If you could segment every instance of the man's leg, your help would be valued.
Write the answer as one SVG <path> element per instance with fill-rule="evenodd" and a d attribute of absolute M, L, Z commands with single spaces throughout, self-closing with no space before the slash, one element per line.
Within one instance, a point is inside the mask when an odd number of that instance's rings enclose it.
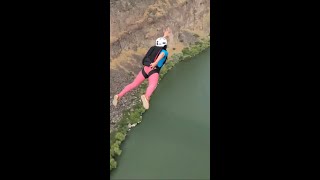
<path fill-rule="evenodd" d="M 146 96 L 147 100 L 150 100 L 150 98 L 152 94 L 156 88 L 158 83 L 159 75 L 159 73 L 155 73 L 151 75 L 148 79 L 149 83 L 148 87 L 146 91 Z"/>
<path fill-rule="evenodd" d="M 114 96 L 113 105 L 116 106 L 118 102 L 118 100 L 122 97 L 127 93 L 140 85 L 145 79 L 144 75 L 143 77 L 141 70 L 136 77 L 133 82 L 128 85 L 118 94 Z"/>
<path fill-rule="evenodd" d="M 128 85 L 118 94 L 119 98 L 123 97 L 125 94 L 137 87 L 145 80 L 144 75 L 143 77 L 141 70 L 138 75 L 136 77 L 133 82 Z"/>
<path fill-rule="evenodd" d="M 148 89 L 147 87 L 146 94 L 141 96 L 141 97 L 143 104 L 143 105 L 145 109 L 149 109 L 149 101 L 152 94 L 156 88 L 158 83 L 159 75 L 160 74 L 156 73 L 153 74 L 148 78 L 149 82 Z"/>

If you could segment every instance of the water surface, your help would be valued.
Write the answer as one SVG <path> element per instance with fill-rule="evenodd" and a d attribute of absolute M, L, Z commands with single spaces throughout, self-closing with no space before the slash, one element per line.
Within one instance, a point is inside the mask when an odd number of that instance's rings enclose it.
<path fill-rule="evenodd" d="M 111 172 L 111 180 L 122 179 L 199 179 L 209 179 L 210 175 L 210 58 L 210 49 L 189 60 L 181 62 L 168 72 L 157 88 L 152 97 L 150 104 L 150 108 L 143 116 L 143 122 L 130 131 L 126 139 L 121 146 L 122 152 L 121 156 L 117 159 L 118 167 Z"/>

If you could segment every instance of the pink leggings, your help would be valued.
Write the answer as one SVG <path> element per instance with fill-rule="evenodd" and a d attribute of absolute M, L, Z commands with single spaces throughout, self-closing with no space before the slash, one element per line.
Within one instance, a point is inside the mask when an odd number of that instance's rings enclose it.
<path fill-rule="evenodd" d="M 125 87 L 118 95 L 119 97 L 120 98 L 126 94 L 126 93 L 139 86 L 145 79 L 144 75 L 143 77 L 141 70 L 133 82 Z M 150 97 L 155 89 L 156 89 L 158 81 L 159 75 L 158 73 L 154 73 L 148 78 L 149 84 L 145 94 L 147 99 L 150 99 Z M 145 66 L 144 65 L 144 69 L 147 74 L 152 70 L 151 67 Z"/>

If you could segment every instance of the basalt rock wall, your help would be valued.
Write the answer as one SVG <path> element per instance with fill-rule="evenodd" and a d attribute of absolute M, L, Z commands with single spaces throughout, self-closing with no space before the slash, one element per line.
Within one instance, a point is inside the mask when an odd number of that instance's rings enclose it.
<path fill-rule="evenodd" d="M 123 110 L 132 107 L 137 101 L 137 97 L 133 96 L 134 91 L 124 96 L 119 104 L 116 108 L 112 106 L 112 101 L 113 95 L 117 93 L 129 83 L 131 82 L 142 67 L 141 62 L 143 57 L 150 46 L 154 45 L 157 38 L 163 35 L 163 29 L 166 27 L 171 27 L 173 34 L 168 40 L 168 46 L 169 56 L 176 52 L 180 52 L 183 48 L 196 41 L 210 34 L 210 0 L 110 0 L 110 60 L 110 104 L 111 128 L 121 118 Z"/>

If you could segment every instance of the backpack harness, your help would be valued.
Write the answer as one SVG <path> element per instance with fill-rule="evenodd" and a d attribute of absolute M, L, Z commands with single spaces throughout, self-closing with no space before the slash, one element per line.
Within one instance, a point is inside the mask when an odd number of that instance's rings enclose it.
<path fill-rule="evenodd" d="M 155 61 L 158 57 L 160 53 L 163 48 L 163 47 L 152 46 L 148 51 L 146 55 L 143 59 L 142 64 L 145 66 L 150 66 L 151 63 Z M 145 71 L 143 66 L 142 71 L 143 76 L 147 79 L 149 77 L 153 74 L 155 73 L 159 73 L 161 68 L 161 67 L 156 66 L 155 69 L 152 70 L 147 74 Z M 167 59 L 167 57 L 164 58 L 166 58 L 163 64 L 164 65 Z"/>

